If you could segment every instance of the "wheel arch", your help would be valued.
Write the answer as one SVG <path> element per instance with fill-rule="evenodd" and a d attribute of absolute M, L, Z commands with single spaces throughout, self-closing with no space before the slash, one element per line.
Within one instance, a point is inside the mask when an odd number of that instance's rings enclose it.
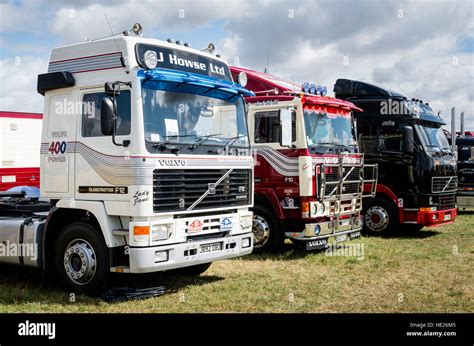
<path fill-rule="evenodd" d="M 83 222 L 91 225 L 102 239 L 108 248 L 124 245 L 126 244 L 124 237 L 113 237 L 111 230 L 121 228 L 119 217 L 112 217 L 107 214 L 104 205 L 100 202 L 87 202 L 87 206 L 82 202 L 75 202 L 73 206 L 65 206 L 65 202 L 60 200 L 49 214 L 46 220 L 42 241 L 43 255 L 43 270 L 49 269 L 53 263 L 51 262 L 54 257 L 54 241 L 63 229 L 68 225 L 77 222 Z"/>
<path fill-rule="evenodd" d="M 276 215 L 279 220 L 283 219 L 284 215 L 283 211 L 280 206 L 277 195 L 273 189 L 269 188 L 267 189 L 260 189 L 255 191 L 254 198 L 254 207 L 261 205 L 268 209 Z"/>

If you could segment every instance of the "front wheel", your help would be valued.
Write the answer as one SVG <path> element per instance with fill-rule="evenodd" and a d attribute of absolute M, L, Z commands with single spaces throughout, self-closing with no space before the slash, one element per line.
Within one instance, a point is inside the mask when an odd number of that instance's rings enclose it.
<path fill-rule="evenodd" d="M 252 229 L 254 241 L 253 246 L 254 252 L 273 251 L 277 251 L 281 250 L 285 239 L 281 225 L 281 223 L 274 214 L 266 208 L 259 206 L 253 208 L 254 217 L 253 215 L 253 224 Z"/>
<path fill-rule="evenodd" d="M 364 227 L 363 228 L 366 233 L 373 234 L 387 234 L 396 231 L 399 226 L 398 213 L 394 205 L 385 199 L 377 197 L 367 202 L 363 212 Z"/>
<path fill-rule="evenodd" d="M 89 224 L 78 222 L 66 226 L 59 234 L 55 244 L 55 254 L 56 270 L 61 282 L 75 292 L 91 294 L 99 294 L 105 291 L 109 272 L 109 264 L 106 245 L 95 229 Z"/>

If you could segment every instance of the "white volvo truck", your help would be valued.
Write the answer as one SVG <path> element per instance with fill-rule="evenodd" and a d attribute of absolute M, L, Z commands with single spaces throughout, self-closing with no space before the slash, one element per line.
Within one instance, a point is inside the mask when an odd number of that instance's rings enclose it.
<path fill-rule="evenodd" d="M 241 256 L 252 253 L 252 214 L 249 210 L 253 203 L 253 160 L 250 154 L 243 96 L 252 95 L 249 91 L 234 83 L 227 63 L 214 54 L 212 44 L 204 50 L 193 49 L 179 41 L 141 38 L 141 26 L 135 24 L 134 29 L 108 38 L 60 47 L 52 51 L 48 72 L 38 76 L 38 92 L 44 96 L 44 117 L 42 128 L 41 161 L 41 198 L 50 202 L 34 201 L 21 194 L 4 192 L 0 194 L 0 244 L 3 251 L 0 261 L 41 268 L 47 273 L 53 273 L 73 291 L 95 293 L 105 289 L 109 272 L 143 273 L 170 270 L 179 268 L 189 274 L 199 275 L 214 261 Z"/>

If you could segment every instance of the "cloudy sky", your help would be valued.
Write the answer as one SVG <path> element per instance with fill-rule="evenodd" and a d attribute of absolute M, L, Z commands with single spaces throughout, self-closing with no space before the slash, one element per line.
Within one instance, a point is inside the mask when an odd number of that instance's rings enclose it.
<path fill-rule="evenodd" d="M 474 1 L 443 1 L 311 0 L 295 1 L 267 0 L 223 0 L 142 0 L 92 1 L 28 0 L 24 1 L 0 0 L 0 110 L 42 112 L 42 98 L 36 94 L 36 74 L 46 72 L 51 49 L 57 46 L 105 36 L 110 33 L 104 14 L 108 16 L 112 29 L 116 32 L 129 28 L 136 21 L 144 26 L 144 36 L 165 39 L 169 37 L 189 42 L 195 48 L 205 48 L 209 42 L 215 43 L 218 52 L 231 63 L 259 70 L 268 69 L 271 73 L 298 83 L 309 81 L 328 86 L 329 91 L 337 78 L 352 78 L 375 83 L 426 101 L 448 121 L 452 105 L 465 112 L 469 128 L 474 130 Z"/>

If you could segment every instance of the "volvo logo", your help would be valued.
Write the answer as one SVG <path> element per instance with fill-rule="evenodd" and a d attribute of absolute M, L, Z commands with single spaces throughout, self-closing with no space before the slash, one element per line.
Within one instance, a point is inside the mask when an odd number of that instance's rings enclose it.
<path fill-rule="evenodd" d="M 208 186 L 208 194 L 213 195 L 216 193 L 216 183 L 209 183 Z"/>
<path fill-rule="evenodd" d="M 186 166 L 186 160 L 180 159 L 179 160 L 175 159 L 157 159 L 158 163 L 162 166 L 173 167 L 177 167 Z"/>

